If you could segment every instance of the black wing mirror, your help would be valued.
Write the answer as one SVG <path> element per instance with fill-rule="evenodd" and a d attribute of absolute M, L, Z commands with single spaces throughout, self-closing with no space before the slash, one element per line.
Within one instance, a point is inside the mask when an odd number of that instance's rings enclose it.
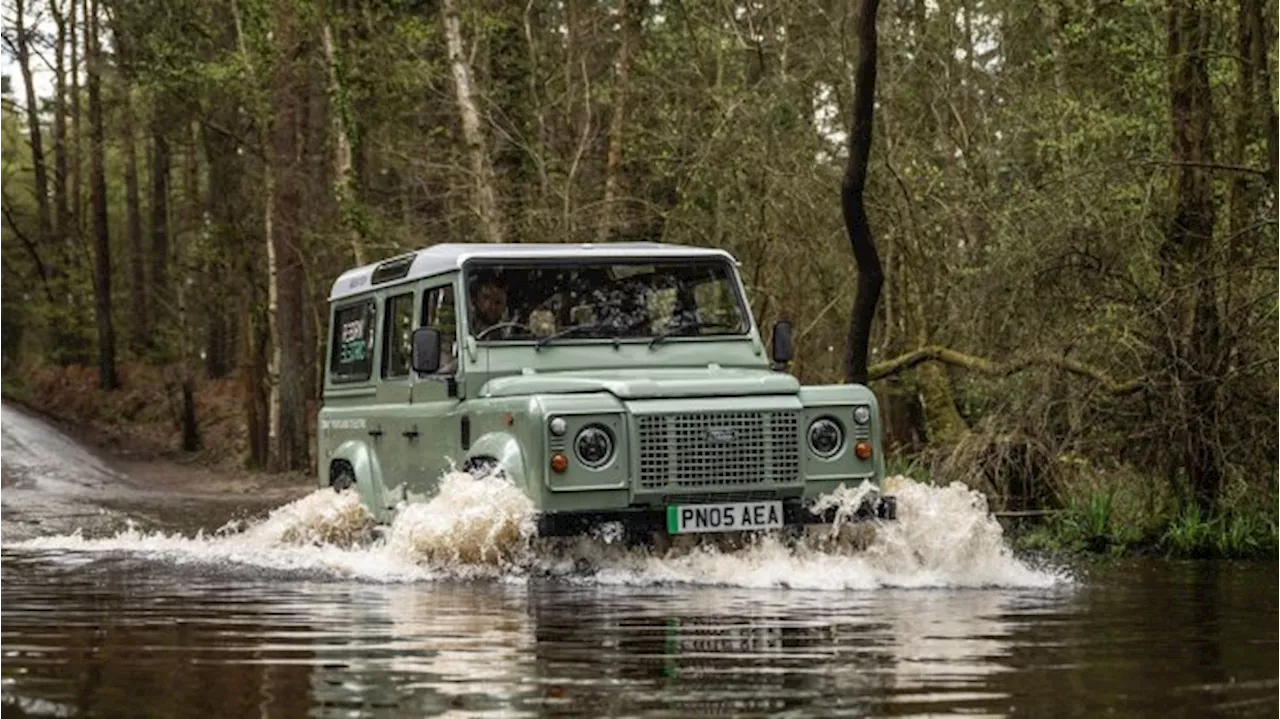
<path fill-rule="evenodd" d="M 430 328 L 424 327 L 414 330 L 412 341 L 412 366 L 415 372 L 422 374 L 434 374 L 439 370 L 440 364 L 441 336 L 437 330 Z"/>
<path fill-rule="evenodd" d="M 779 371 L 785 370 L 786 364 L 792 360 L 794 355 L 792 340 L 792 324 L 786 320 L 780 320 L 774 324 L 772 332 L 772 349 L 773 369 Z"/>

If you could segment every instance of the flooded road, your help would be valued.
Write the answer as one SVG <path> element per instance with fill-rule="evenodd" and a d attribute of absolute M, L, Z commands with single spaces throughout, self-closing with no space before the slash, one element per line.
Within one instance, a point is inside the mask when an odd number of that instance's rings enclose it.
<path fill-rule="evenodd" d="M 900 523 L 862 541 L 784 545 L 769 539 L 739 548 L 683 548 L 662 557 L 594 541 L 548 545 L 526 535 L 528 513 L 509 486 L 450 475 L 439 498 L 401 514 L 389 528 L 374 528 L 353 504 L 328 491 L 275 501 L 276 510 L 194 490 L 177 493 L 181 511 L 167 511 L 153 486 L 30 418 L 5 409 L 0 690 L 4 716 L 721 716 L 1224 716 L 1277 715 L 1277 568 L 1275 563 L 1177 563 L 1149 559 L 1069 568 L 1022 561 L 1005 550 L 999 530 L 965 492 L 901 482 Z"/>

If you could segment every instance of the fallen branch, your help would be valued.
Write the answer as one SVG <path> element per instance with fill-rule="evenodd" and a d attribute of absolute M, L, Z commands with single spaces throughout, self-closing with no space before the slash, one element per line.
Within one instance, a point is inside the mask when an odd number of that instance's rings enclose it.
<path fill-rule="evenodd" d="M 903 372 L 927 361 L 936 361 L 995 377 L 1006 377 L 1033 366 L 1053 367 L 1080 376 L 1095 380 L 1110 394 L 1120 396 L 1139 392 L 1146 385 L 1142 379 L 1119 381 L 1101 369 L 1080 361 L 1056 355 L 1032 354 L 1002 363 L 979 357 L 971 356 L 946 347 L 931 345 L 913 350 L 897 357 L 874 364 L 869 369 L 869 380 L 882 379 Z"/>

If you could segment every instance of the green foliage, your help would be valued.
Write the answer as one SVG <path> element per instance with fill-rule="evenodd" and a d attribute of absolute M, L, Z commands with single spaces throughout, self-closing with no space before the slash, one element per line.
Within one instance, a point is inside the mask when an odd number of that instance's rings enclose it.
<path fill-rule="evenodd" d="M 1276 558 L 1280 541 L 1274 515 L 1236 511 L 1206 520 L 1194 505 L 1188 504 L 1179 511 L 1160 538 L 1160 546 L 1173 556 L 1197 558 Z"/>
<path fill-rule="evenodd" d="M 1166 8 L 1146 2 L 958 0 L 881 4 L 877 103 L 867 205 L 887 280 L 871 338 L 873 363 L 932 342 L 999 361 L 1039 352 L 1087 362 L 1120 379 L 1150 379 L 1142 394 L 1111 398 L 1089 380 L 1042 368 L 998 379 L 960 370 L 934 371 L 937 384 L 898 379 L 932 407 L 953 401 L 970 432 L 988 426 L 1035 449 L 1055 491 L 1076 477 L 1055 458 L 1087 458 L 1104 469 L 1100 486 L 1067 487 L 1061 531 L 1066 545 L 1108 547 L 1153 544 L 1187 479 L 1171 452 L 1170 432 L 1200 408 L 1174 402 L 1164 314 L 1183 289 L 1167 286 L 1161 264 L 1173 182 Z M 798 326 L 794 371 L 806 382 L 840 381 L 854 273 L 839 206 L 855 47 L 852 4 L 656 2 L 470 4 L 462 8 L 462 31 L 503 219 L 517 241 L 584 242 L 604 239 L 678 242 L 725 248 L 740 258 L 753 310 L 764 327 L 785 316 Z M 261 371 L 267 348 L 266 216 L 279 49 L 273 32 L 284 15 L 298 30 L 297 64 L 306 98 L 299 122 L 301 246 L 296 259 L 305 266 L 307 350 L 314 361 L 328 284 L 352 263 L 352 231 L 370 261 L 436 242 L 474 242 L 480 226 L 468 192 L 474 177 L 462 136 L 438 3 L 229 0 L 114 3 L 103 104 L 109 109 L 107 165 L 117 327 L 131 319 L 124 147 L 127 132 L 137 145 L 146 285 L 152 281 L 151 156 L 158 135 L 171 145 L 168 254 L 159 264 L 191 283 L 185 324 L 174 297 L 152 301 L 156 326 L 124 357 L 158 359 L 206 353 L 221 336 L 233 370 Z M 1216 172 L 1217 224 L 1210 257 L 1223 318 L 1222 383 L 1213 417 L 1228 480 L 1223 496 L 1265 494 L 1277 474 L 1276 272 L 1272 255 L 1276 218 L 1275 190 L 1253 174 L 1241 189 L 1232 173 Z M 37 216 L 25 122 L 8 103 L 3 114 L 4 206 L 12 221 L 3 235 L 5 354 L 61 363 L 93 359 L 92 284 L 84 238 L 72 232 L 35 247 L 42 263 L 62 274 L 57 287 L 45 288 L 32 255 L 11 228 L 32 238 Z M 1267 163 L 1265 127 L 1246 123 L 1237 158 L 1237 4 L 1205 4 L 1212 40 L 1213 141 L 1220 164 L 1261 168 Z M 343 197 L 334 183 L 334 114 L 352 139 L 353 182 Z M 908 413 L 889 439 L 917 451 L 937 436 L 920 412 Z M 618 70 L 625 8 L 641 8 L 626 87 Z M 622 118 L 616 198 L 604 206 L 612 120 Z M 331 93 L 319 32 L 331 29 L 339 86 Z M 916 476 L 938 468 L 923 453 L 891 466 Z M 1257 538 L 1260 529 L 1240 518 L 1223 533 Z M 1161 501 L 1151 501 L 1143 486 L 1160 486 Z"/>

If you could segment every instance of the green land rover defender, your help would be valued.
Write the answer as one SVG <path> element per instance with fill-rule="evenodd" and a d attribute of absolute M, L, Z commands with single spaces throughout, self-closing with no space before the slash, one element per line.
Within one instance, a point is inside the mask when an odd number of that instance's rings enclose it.
<path fill-rule="evenodd" d="M 791 326 L 783 321 L 773 327 L 771 359 L 750 312 L 735 260 L 728 252 L 672 244 L 441 244 L 343 273 L 332 286 L 324 398 L 318 424 L 319 480 L 321 487 L 356 488 L 364 505 L 384 521 L 399 502 L 427 499 L 444 473 L 454 467 L 480 475 L 500 468 L 536 505 L 540 536 L 584 534 L 605 523 L 620 522 L 631 537 L 685 533 L 764 530 L 831 521 L 834 510 L 810 512 L 814 499 L 843 485 L 879 484 L 885 475 L 879 415 L 874 393 L 860 385 L 803 386 L 784 370 L 791 357 Z M 872 493 L 856 513 L 859 518 L 894 518 L 894 499 Z"/>

